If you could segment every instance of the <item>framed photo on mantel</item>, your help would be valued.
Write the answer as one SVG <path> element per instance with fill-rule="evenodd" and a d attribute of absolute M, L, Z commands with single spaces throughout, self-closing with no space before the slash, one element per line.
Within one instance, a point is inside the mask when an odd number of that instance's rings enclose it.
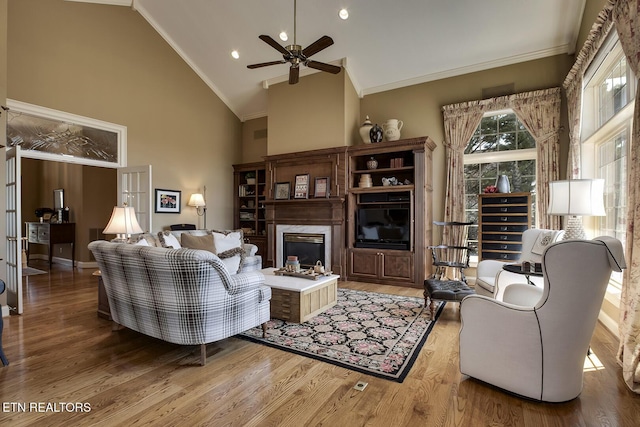
<path fill-rule="evenodd" d="M 280 182 L 275 184 L 275 194 L 274 196 L 276 200 L 288 200 L 290 196 L 290 183 L 288 182 Z"/>
<path fill-rule="evenodd" d="M 315 177 L 314 198 L 324 198 L 329 197 L 329 177 Z"/>
<path fill-rule="evenodd" d="M 300 175 L 296 175 L 295 180 L 294 199 L 304 199 L 308 198 L 309 192 L 309 174 L 302 174 Z"/>

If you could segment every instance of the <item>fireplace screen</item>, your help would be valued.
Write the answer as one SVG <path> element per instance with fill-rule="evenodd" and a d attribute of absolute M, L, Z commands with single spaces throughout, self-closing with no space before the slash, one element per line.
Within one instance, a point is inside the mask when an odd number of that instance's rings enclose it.
<path fill-rule="evenodd" d="M 324 266 L 325 254 L 325 243 L 323 234 L 299 233 L 283 233 L 283 266 L 288 256 L 297 256 L 302 269 L 307 269 L 315 265 L 319 259 Z"/>

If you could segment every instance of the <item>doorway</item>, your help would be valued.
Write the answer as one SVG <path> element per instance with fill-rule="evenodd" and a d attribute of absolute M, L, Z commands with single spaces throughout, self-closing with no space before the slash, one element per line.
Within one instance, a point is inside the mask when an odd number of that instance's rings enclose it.
<path fill-rule="evenodd" d="M 75 224 L 75 259 L 78 266 L 94 261 L 86 246 L 90 241 L 102 238 L 102 231 L 108 222 L 113 206 L 118 205 L 117 188 L 117 169 L 28 158 L 21 158 L 22 179 L 21 224 L 23 236 L 27 236 L 25 224 L 29 222 L 39 222 L 42 211 L 54 206 L 54 189 L 64 189 L 64 205 L 69 208 L 69 222 Z M 54 247 L 53 259 L 59 263 L 72 265 L 71 245 L 62 244 Z M 30 262 L 34 259 L 47 258 L 47 247 L 43 245 L 29 245 Z M 35 268 L 42 270 L 42 266 L 48 266 L 48 262 L 39 264 Z"/>

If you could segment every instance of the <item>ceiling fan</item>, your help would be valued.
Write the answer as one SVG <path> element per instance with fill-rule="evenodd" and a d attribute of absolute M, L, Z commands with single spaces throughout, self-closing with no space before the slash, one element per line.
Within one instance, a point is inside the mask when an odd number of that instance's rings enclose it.
<path fill-rule="evenodd" d="M 341 67 L 321 62 L 310 60 L 309 57 L 332 45 L 334 43 L 331 37 L 325 35 L 308 46 L 303 49 L 300 45 L 296 44 L 296 22 L 297 0 L 294 0 L 294 37 L 293 44 L 283 47 L 271 37 L 267 35 L 260 35 L 259 38 L 280 52 L 283 56 L 283 60 L 248 65 L 247 68 L 252 69 L 279 64 L 290 63 L 289 80 L 289 84 L 296 84 L 299 80 L 299 73 L 301 64 L 318 70 L 335 74 L 340 73 Z"/>

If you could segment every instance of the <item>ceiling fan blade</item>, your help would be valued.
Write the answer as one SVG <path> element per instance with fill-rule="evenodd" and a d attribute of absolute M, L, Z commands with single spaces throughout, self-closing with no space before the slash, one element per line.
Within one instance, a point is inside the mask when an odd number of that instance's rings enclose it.
<path fill-rule="evenodd" d="M 268 66 L 287 63 L 285 62 L 287 61 L 281 60 L 277 61 L 274 61 L 262 63 L 247 65 L 247 68 L 252 69 Z"/>
<path fill-rule="evenodd" d="M 303 49 L 302 53 L 305 57 L 309 57 L 332 45 L 334 42 L 331 37 L 325 35 L 320 38 L 310 45 Z"/>
<path fill-rule="evenodd" d="M 274 48 L 284 55 L 289 55 L 289 51 L 288 51 L 276 41 L 271 37 L 267 35 L 260 35 L 259 37 L 260 39 Z"/>
<path fill-rule="evenodd" d="M 295 66 L 297 67 L 292 66 L 291 68 L 290 66 L 289 80 L 289 84 L 294 84 L 298 83 L 299 79 L 299 67 Z"/>
<path fill-rule="evenodd" d="M 329 64 L 310 60 L 305 63 L 305 65 L 311 68 L 317 69 L 322 71 L 327 72 L 334 74 L 338 74 L 341 70 L 341 66 L 336 66 Z"/>

